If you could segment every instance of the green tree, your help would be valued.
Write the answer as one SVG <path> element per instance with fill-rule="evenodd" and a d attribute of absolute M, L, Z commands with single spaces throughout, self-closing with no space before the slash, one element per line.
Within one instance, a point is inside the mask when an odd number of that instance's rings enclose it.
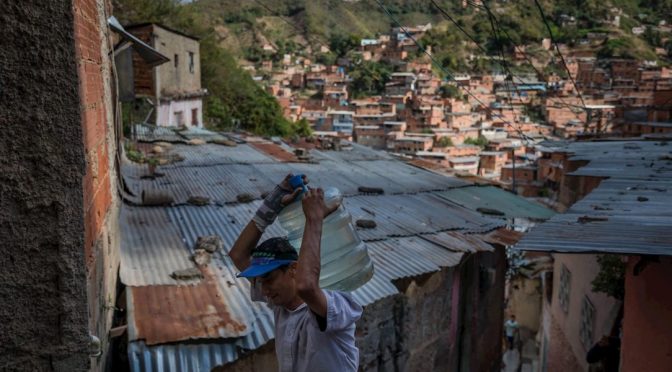
<path fill-rule="evenodd" d="M 620 256 L 616 255 L 598 255 L 597 259 L 600 270 L 597 275 L 591 283 L 594 292 L 601 292 L 619 300 L 623 300 L 625 291 L 625 274 L 626 266 Z"/>
<path fill-rule="evenodd" d="M 442 85 L 439 89 L 439 94 L 440 94 L 442 98 L 459 98 L 462 96 L 458 87 L 453 85 Z"/>
<path fill-rule="evenodd" d="M 330 48 L 331 51 L 337 55 L 335 56 L 341 57 L 345 56 L 348 52 L 355 49 L 359 47 L 361 43 L 361 38 L 355 35 L 347 35 L 336 33 L 331 36 L 329 40 Z"/>
<path fill-rule="evenodd" d="M 292 124 L 292 134 L 301 137 L 307 137 L 311 135 L 313 131 L 312 130 L 308 122 L 305 118 L 303 118 L 293 123 Z"/>
<path fill-rule="evenodd" d="M 385 84 L 389 81 L 391 70 L 387 65 L 378 62 L 370 61 L 365 61 L 355 66 L 349 75 L 352 80 L 350 86 L 353 97 L 358 98 L 360 97 L 381 94 L 385 88 Z"/>
<path fill-rule="evenodd" d="M 442 137 L 438 139 L 435 144 L 436 147 L 449 147 L 453 146 L 453 144 L 452 140 L 448 137 Z"/>
<path fill-rule="evenodd" d="M 469 137 L 464 140 L 464 144 L 473 145 L 479 146 L 479 147 L 483 148 L 488 144 L 488 140 L 484 136 L 480 136 L 476 139 Z"/>

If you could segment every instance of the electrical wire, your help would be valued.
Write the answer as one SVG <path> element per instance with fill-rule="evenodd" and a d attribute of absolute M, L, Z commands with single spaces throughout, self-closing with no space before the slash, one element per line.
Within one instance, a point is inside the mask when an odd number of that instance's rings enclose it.
<path fill-rule="evenodd" d="M 417 47 L 425 54 L 429 57 L 433 64 L 439 68 L 447 77 L 456 82 L 453 74 L 448 71 L 434 58 L 432 54 L 427 51 L 400 23 L 391 13 L 380 0 L 375 0 L 375 1 L 388 17 L 398 28 L 402 30 L 407 37 L 412 40 Z M 466 93 L 488 111 L 501 119 L 503 123 L 507 125 L 518 133 L 521 137 L 529 146 L 529 137 L 518 128 L 507 120 L 501 115 L 493 112 L 491 108 L 483 102 L 466 88 L 462 88 Z"/>
<path fill-rule="evenodd" d="M 493 12 L 483 2 L 483 5 L 477 4 L 472 1 L 468 1 L 468 4 L 473 6 L 476 8 L 485 10 L 494 22 L 500 32 L 504 34 L 510 43 L 513 45 L 514 49 L 518 49 L 532 69 L 536 72 L 537 76 L 544 81 L 546 80 L 546 76 L 536 67 L 527 53 L 518 47 L 506 29 L 502 27 L 499 21 Z M 478 48 L 485 54 L 487 55 L 488 51 L 483 48 L 463 27 L 440 6 L 434 1 L 434 0 L 430 0 L 433 5 L 437 8 L 442 15 L 450 21 L 466 36 L 475 43 Z M 581 120 L 580 115 L 574 111 L 574 108 L 582 106 L 573 105 L 566 103 L 560 96 L 556 96 L 560 101 L 561 105 L 570 109 L 577 119 Z M 516 76 L 508 70 L 512 77 Z M 498 61 L 504 68 L 504 64 L 500 61 Z"/>
<path fill-rule="evenodd" d="M 535 3 L 540 13 L 542 21 L 546 27 L 548 31 L 551 41 L 555 48 L 568 75 L 568 77 L 572 83 L 579 97 L 584 110 L 588 110 L 582 95 L 575 82 L 570 72 L 563 55 L 553 35 L 552 30 L 546 19 L 546 17 L 540 4 L 538 0 L 534 0 Z"/>

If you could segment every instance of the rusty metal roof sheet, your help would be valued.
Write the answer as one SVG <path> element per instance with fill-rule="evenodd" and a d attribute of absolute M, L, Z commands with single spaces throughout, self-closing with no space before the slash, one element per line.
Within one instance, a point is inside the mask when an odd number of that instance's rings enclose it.
<path fill-rule="evenodd" d="M 131 307 L 133 326 L 130 327 L 130 340 L 143 340 L 147 345 L 151 345 L 196 339 L 209 338 L 213 339 L 238 337 L 250 332 L 247 325 L 246 319 L 236 319 L 232 314 L 227 303 L 226 294 L 218 289 L 218 279 L 208 266 L 199 267 L 204 277 L 198 284 L 180 286 L 168 285 L 128 287 L 128 303 Z"/>
<path fill-rule="evenodd" d="M 250 145 L 256 149 L 282 162 L 298 162 L 298 159 L 294 153 L 288 151 L 282 147 L 276 144 L 272 143 L 251 143 Z"/>
<path fill-rule="evenodd" d="M 502 228 L 493 231 L 487 234 L 482 237 L 483 241 L 494 244 L 498 244 L 506 246 L 511 246 L 516 244 L 524 235 L 524 233 L 512 230 Z"/>

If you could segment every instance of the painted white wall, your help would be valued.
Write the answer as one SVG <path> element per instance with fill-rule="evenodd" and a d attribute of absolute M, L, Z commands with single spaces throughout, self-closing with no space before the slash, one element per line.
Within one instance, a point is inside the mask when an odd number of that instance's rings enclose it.
<path fill-rule="evenodd" d="M 202 99 L 179 100 L 175 100 L 161 103 L 157 113 L 157 126 L 178 126 L 182 124 L 188 127 L 194 127 L 203 128 L 203 108 Z M 193 108 L 198 110 L 197 118 L 197 122 L 192 122 L 192 112 Z M 182 123 L 178 123 L 178 113 L 182 111 Z"/>

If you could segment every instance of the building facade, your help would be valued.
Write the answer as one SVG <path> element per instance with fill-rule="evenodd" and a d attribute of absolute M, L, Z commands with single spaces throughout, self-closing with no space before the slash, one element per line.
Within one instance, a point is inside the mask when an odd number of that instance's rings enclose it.
<path fill-rule="evenodd" d="M 203 127 L 203 98 L 207 93 L 201 86 L 200 43 L 197 38 L 169 28 L 162 25 L 149 23 L 127 26 L 126 30 L 154 48 L 162 54 L 170 58 L 170 62 L 166 63 L 154 68 L 149 67 L 138 55 L 134 54 L 133 63 L 133 70 L 136 97 L 146 97 L 152 99 L 154 106 L 153 115 L 158 126 L 170 126 Z"/>

